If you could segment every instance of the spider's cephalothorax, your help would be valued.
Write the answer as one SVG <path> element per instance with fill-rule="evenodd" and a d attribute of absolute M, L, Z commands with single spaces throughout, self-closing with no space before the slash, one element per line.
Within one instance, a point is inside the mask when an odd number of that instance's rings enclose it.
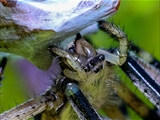
<path fill-rule="evenodd" d="M 83 69 L 85 72 L 89 72 L 91 71 L 96 73 L 100 71 L 102 68 L 103 70 L 103 63 L 105 59 L 105 56 L 102 54 L 97 54 L 96 50 L 86 41 L 82 38 L 80 34 L 78 33 L 74 42 L 72 46 L 68 48 L 70 54 L 70 50 L 71 52 L 71 53 L 75 54 L 75 53 L 79 55 L 78 59 L 75 60 L 78 61 L 80 65 Z"/>
<path fill-rule="evenodd" d="M 114 79 L 115 77 L 113 72 L 112 67 L 108 67 L 106 63 L 105 56 L 102 54 L 97 53 L 97 52 L 88 42 L 83 39 L 79 33 L 78 33 L 75 40 L 71 46 L 66 50 L 59 49 L 57 46 L 50 46 L 49 49 L 53 55 L 54 54 L 55 54 L 61 57 L 62 63 L 61 61 L 62 67 L 62 69 L 65 63 L 68 67 L 68 69 L 65 68 L 63 71 L 64 76 L 71 79 L 77 80 L 79 83 L 79 85 L 84 94 L 93 106 L 94 108 L 98 109 L 100 108 L 109 101 L 108 96 L 116 92 L 115 86 L 118 84 Z M 65 107 L 65 110 L 61 112 L 61 119 L 76 119 L 74 118 L 76 117 L 69 113 L 73 113 L 75 112 L 71 112 L 72 109 L 68 103 Z M 67 116 L 65 115 L 68 114 Z"/>
<path fill-rule="evenodd" d="M 105 56 L 102 54 L 97 54 L 96 50 L 86 41 L 82 38 L 80 34 L 78 33 L 76 36 L 76 38 L 72 46 L 67 49 L 69 50 L 67 50 L 69 54 L 73 55 L 74 61 L 75 59 L 75 63 L 76 61 L 78 65 L 79 64 L 81 68 L 78 69 L 82 69 L 86 72 L 92 72 L 96 73 L 100 71 L 102 68 L 103 70 L 103 64 L 105 60 Z M 74 67 L 73 65 L 72 67 Z"/>

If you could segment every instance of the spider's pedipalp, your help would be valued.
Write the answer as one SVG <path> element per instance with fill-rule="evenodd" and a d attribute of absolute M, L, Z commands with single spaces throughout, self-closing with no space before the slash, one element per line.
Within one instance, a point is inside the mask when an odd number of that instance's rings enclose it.
<path fill-rule="evenodd" d="M 76 70 L 77 68 L 77 70 L 81 70 L 81 68 L 78 62 L 76 61 L 79 61 L 78 55 L 77 54 L 73 54 L 69 53 L 66 51 L 61 49 L 56 46 L 50 46 L 50 48 L 49 48 L 51 53 L 59 56 L 65 59 L 66 59 L 68 65 L 72 67 L 72 68 Z"/>

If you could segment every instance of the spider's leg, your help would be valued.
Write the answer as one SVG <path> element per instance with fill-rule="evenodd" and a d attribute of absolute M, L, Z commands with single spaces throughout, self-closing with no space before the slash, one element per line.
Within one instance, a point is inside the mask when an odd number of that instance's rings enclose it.
<path fill-rule="evenodd" d="M 149 74 L 152 79 L 156 81 L 156 83 L 160 85 L 160 62 L 150 54 L 147 52 L 141 49 L 137 46 L 133 44 L 129 45 L 131 46 L 131 50 L 133 50 L 129 52 L 129 55 L 132 56 L 133 59 L 137 61 L 137 62 L 145 71 L 146 72 Z"/>
<path fill-rule="evenodd" d="M 83 120 L 101 120 L 101 118 L 94 108 L 93 108 L 89 102 L 83 94 L 78 85 L 73 82 L 72 81 L 71 79 L 64 77 L 60 80 L 59 86 L 61 86 L 61 90 L 62 89 L 64 93 L 67 97 L 74 110 L 77 114 L 80 119 Z"/>
<path fill-rule="evenodd" d="M 160 88 L 158 84 L 145 72 L 143 68 L 140 67 L 140 66 L 132 57 L 128 56 L 126 61 L 121 67 L 121 68 L 133 82 L 136 87 L 138 87 L 139 90 L 143 93 L 144 93 L 147 98 L 149 98 L 150 101 L 159 109 L 160 109 Z"/>
<path fill-rule="evenodd" d="M 109 62 L 113 63 L 115 65 L 121 66 L 126 60 L 127 56 L 128 44 L 128 40 L 126 34 L 118 28 L 113 24 L 108 23 L 110 22 L 104 21 L 98 21 L 99 25 L 99 28 L 109 34 L 117 40 L 119 41 L 119 48 L 118 55 L 116 55 L 109 53 L 105 52 L 106 60 Z M 101 49 L 97 50 L 97 52 L 103 54 L 103 50 L 99 50 Z"/>
<path fill-rule="evenodd" d="M 160 117 L 157 113 L 157 109 L 156 108 L 152 109 L 147 105 L 140 99 L 127 87 L 123 81 L 118 81 L 118 83 L 120 83 L 115 86 L 117 91 L 115 95 L 119 96 L 119 99 L 122 99 L 127 106 L 128 106 L 138 114 L 141 118 L 146 120 L 155 119 L 160 119 Z M 123 119 L 128 119 L 126 118 L 128 114 L 123 112 L 124 108 L 121 112 L 120 109 L 123 107 L 121 106 L 125 106 L 123 108 L 126 106 L 121 101 L 119 102 L 118 99 L 114 100 L 118 102 L 115 102 L 117 103 L 113 105 L 103 105 L 102 109 L 106 112 L 107 116 L 112 119 L 120 118 Z M 118 103 L 120 104 L 116 104 Z M 117 117 L 118 116 L 120 117 Z"/>
<path fill-rule="evenodd" d="M 34 116 L 44 111 L 54 110 L 55 111 L 60 108 L 63 104 L 63 96 L 57 92 L 53 92 L 56 90 L 54 89 L 56 88 L 52 87 L 51 88 L 47 90 L 44 94 L 39 95 L 34 98 L 31 99 L 25 103 L 19 105 L 14 108 L 12 108 L 12 109 L 1 114 L 0 115 L 0 120 L 19 120 L 32 118 Z"/>
<path fill-rule="evenodd" d="M 135 51 L 133 52 L 135 53 L 141 58 L 149 64 L 155 67 L 155 68 L 160 70 L 160 61 L 159 61 L 153 56 L 144 50 L 140 48 L 132 43 L 131 45 L 130 43 L 130 47 L 131 51 Z"/>
<path fill-rule="evenodd" d="M 128 40 L 124 32 L 120 29 L 114 25 L 104 21 L 99 21 L 99 25 L 102 30 L 108 33 L 115 38 L 120 42 L 119 55 L 120 56 L 117 56 L 113 54 L 108 52 L 108 51 L 100 49 L 96 51 L 98 52 L 105 55 L 106 56 L 106 60 L 116 65 L 119 65 L 121 68 L 129 77 L 133 82 L 138 89 L 145 94 L 148 99 L 159 109 L 160 107 L 160 89 L 159 85 L 155 83 L 155 82 L 140 66 L 131 56 L 129 56 L 127 58 L 127 54 Z M 123 64 L 121 64 L 117 64 L 118 62 Z M 117 63 L 114 61 L 117 60 Z M 123 60 L 123 63 L 122 62 L 121 60 Z"/>
<path fill-rule="evenodd" d="M 128 116 L 128 112 L 126 106 L 126 105 L 121 99 L 118 101 L 122 102 L 118 104 L 117 102 L 116 105 L 111 105 L 107 106 L 109 105 L 105 105 L 100 109 L 103 110 L 105 113 L 109 118 L 115 120 L 113 119 L 127 120 Z"/>
<path fill-rule="evenodd" d="M 134 56 L 128 56 L 126 62 L 122 65 L 120 67 L 127 75 L 133 82 L 138 89 L 143 93 L 144 93 L 147 98 L 149 98 L 149 99 L 159 110 L 160 106 L 160 88 L 158 84 L 150 77 L 148 73 L 144 71 L 144 70 L 136 60 L 132 58 Z M 104 54 L 107 54 L 108 57 L 108 51 L 105 53 L 105 49 L 101 50 L 106 57 L 106 55 Z"/>
<path fill-rule="evenodd" d="M 157 113 L 157 110 L 156 109 L 152 109 L 147 105 L 140 99 L 126 86 L 124 82 L 120 81 L 119 85 L 116 87 L 118 88 L 117 93 L 120 98 L 123 99 L 124 102 L 128 105 L 142 118 L 146 120 L 155 119 L 160 119 L 160 117 Z"/>
<path fill-rule="evenodd" d="M 154 80 L 155 80 L 156 83 L 160 85 L 160 69 L 159 69 L 153 65 L 147 62 L 143 59 L 138 57 L 137 55 L 133 54 L 132 50 L 130 53 L 129 51 L 129 55 L 141 66 L 139 67 L 142 67 L 147 74 Z"/>
<path fill-rule="evenodd" d="M 0 82 L 1 82 L 3 78 L 2 78 L 5 66 L 6 66 L 7 62 L 7 58 L 5 57 L 4 56 L 0 62 Z"/>

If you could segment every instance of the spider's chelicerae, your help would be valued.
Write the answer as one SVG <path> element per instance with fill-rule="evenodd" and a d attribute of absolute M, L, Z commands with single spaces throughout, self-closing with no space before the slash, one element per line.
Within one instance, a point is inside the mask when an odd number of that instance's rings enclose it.
<path fill-rule="evenodd" d="M 96 49 L 91 45 L 78 33 L 74 41 L 64 50 L 55 45 L 50 45 L 48 49 L 52 55 L 56 56 L 56 60 L 58 61 L 60 66 L 62 70 L 61 74 L 57 75 L 57 78 L 52 80 L 53 82 L 52 86 L 44 93 L 35 97 L 28 101 L 10 110 L 5 112 L 0 115 L 1 120 L 22 119 L 27 119 L 32 117 L 36 120 L 51 120 L 55 119 L 68 120 L 82 119 L 83 120 L 88 119 L 86 120 L 115 119 L 129 119 L 124 109 L 126 104 L 132 108 L 136 112 L 144 119 L 159 119 L 160 117 L 158 114 L 157 110 L 160 109 L 160 88 L 158 84 L 150 75 L 151 73 L 156 74 L 156 72 L 148 71 L 147 67 L 152 67 L 156 70 L 159 69 L 159 62 L 154 59 L 150 56 L 153 59 L 147 64 L 145 63 L 134 54 L 127 49 L 129 48 L 135 51 L 147 54 L 146 52 L 141 50 L 137 47 L 132 44 L 129 44 L 127 37 L 124 32 L 113 24 L 105 21 L 99 21 L 99 28 L 111 35 L 115 39 L 119 42 L 119 49 L 112 49 L 108 50 L 104 49 Z M 122 81 L 118 80 L 113 70 L 113 66 L 118 66 L 130 77 L 133 82 L 149 99 L 155 106 L 155 109 L 151 109 L 146 105 L 129 90 Z M 100 115 L 95 111 L 102 109 L 107 115 L 107 117 Z M 141 69 L 145 66 L 147 70 Z"/>

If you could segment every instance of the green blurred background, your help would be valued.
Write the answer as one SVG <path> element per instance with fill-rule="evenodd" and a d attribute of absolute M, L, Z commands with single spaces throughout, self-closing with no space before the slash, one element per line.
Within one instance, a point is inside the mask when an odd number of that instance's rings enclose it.
<path fill-rule="evenodd" d="M 159 0 L 121 0 L 121 4 L 119 9 L 118 11 L 113 17 L 114 22 L 122 27 L 125 26 L 125 31 L 130 39 L 137 45 L 139 46 L 150 53 L 154 56 L 159 60 L 160 60 L 160 47 L 159 30 L 160 26 L 159 25 L 159 13 L 160 15 L 159 4 L 160 4 Z M 17 104 L 24 102 L 26 97 L 23 93 L 20 82 L 19 84 L 18 81 L 18 75 L 15 71 L 15 68 L 12 67 L 13 62 L 16 58 L 9 60 L 9 64 L 7 66 L 5 70 L 5 78 L 2 83 L 3 83 L 2 87 L 0 89 L 0 94 L 1 92 L 0 99 L 0 112 L 1 112 L 10 108 L 11 108 Z M 98 32 L 98 34 L 92 35 L 92 42 L 93 44 L 96 48 L 101 47 L 106 47 L 113 46 L 109 44 L 116 44 L 111 41 L 112 40 L 105 41 L 107 35 L 101 32 Z M 132 91 L 136 92 L 138 95 L 140 97 L 151 106 L 147 99 L 142 96 L 134 87 L 132 87 Z M 133 113 L 132 115 L 133 119 L 139 119 L 137 115 Z M 130 87 L 130 82 L 127 83 Z"/>

